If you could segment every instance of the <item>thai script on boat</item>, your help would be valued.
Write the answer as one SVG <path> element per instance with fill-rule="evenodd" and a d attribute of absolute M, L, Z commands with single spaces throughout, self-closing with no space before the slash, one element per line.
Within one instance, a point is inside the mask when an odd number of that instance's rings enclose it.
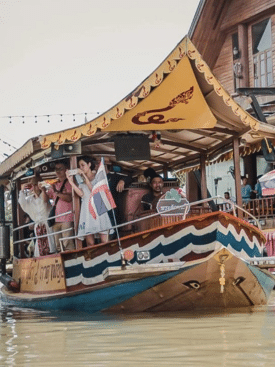
<path fill-rule="evenodd" d="M 55 280 L 56 279 L 59 284 L 62 278 L 64 278 L 64 274 L 62 264 L 57 262 L 55 264 L 51 264 L 47 265 L 41 267 L 39 273 L 40 281 L 44 281 L 47 283 L 48 283 L 54 279 Z"/>
<path fill-rule="evenodd" d="M 44 259 L 26 259 L 23 264 L 20 264 L 21 268 L 21 289 L 27 291 L 46 290 L 50 290 L 65 289 L 65 283 L 63 266 L 60 258 L 46 258 Z"/>
<path fill-rule="evenodd" d="M 156 208 L 158 212 L 159 213 L 163 216 L 178 215 L 182 215 L 186 214 L 189 210 L 190 209 L 189 202 L 188 202 L 182 189 L 174 189 L 172 188 L 171 190 L 162 195 L 157 204 Z"/>
<path fill-rule="evenodd" d="M 182 215 L 185 213 L 186 209 L 188 209 L 187 211 L 189 211 L 189 207 L 187 200 L 183 199 L 178 203 L 173 200 L 169 199 L 160 199 L 157 205 L 157 211 L 162 215 Z M 185 206 L 188 205 L 188 208 Z"/>

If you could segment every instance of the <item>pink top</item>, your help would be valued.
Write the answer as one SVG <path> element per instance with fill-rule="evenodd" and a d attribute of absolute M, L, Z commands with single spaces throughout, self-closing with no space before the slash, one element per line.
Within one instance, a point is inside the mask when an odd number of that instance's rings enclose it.
<path fill-rule="evenodd" d="M 55 210 L 56 215 L 57 215 L 70 211 L 74 210 L 73 209 L 72 200 L 71 202 L 67 202 L 59 198 L 56 207 L 56 212 Z M 58 222 L 71 222 L 74 220 L 73 213 L 68 214 L 63 216 L 57 217 L 55 221 Z M 67 181 L 62 191 L 62 193 L 72 193 L 72 188 L 69 182 Z M 47 191 L 48 196 L 55 201 L 57 196 L 56 195 L 52 187 Z M 54 185 L 58 191 L 60 190 L 63 182 L 58 182 Z"/>

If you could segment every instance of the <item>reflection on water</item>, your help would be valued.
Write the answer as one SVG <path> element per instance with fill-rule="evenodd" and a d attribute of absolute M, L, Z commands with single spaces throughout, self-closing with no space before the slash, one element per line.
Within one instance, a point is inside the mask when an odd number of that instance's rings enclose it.
<path fill-rule="evenodd" d="M 275 292 L 268 306 L 230 311 L 190 313 L 121 315 L 93 315 L 80 313 L 62 313 L 44 312 L 0 306 L 1 328 L 0 359 L 0 366 L 112 366 L 198 366 L 202 367 L 231 366 L 275 366 Z"/>

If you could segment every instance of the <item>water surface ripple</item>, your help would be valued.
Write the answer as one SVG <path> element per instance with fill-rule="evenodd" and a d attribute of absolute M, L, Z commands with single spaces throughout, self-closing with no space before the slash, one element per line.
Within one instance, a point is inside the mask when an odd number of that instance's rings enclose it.
<path fill-rule="evenodd" d="M 19 309 L 0 305 L 1 328 L 0 359 L 0 366 L 49 366 L 90 366 L 94 367 L 117 366 L 198 366 L 202 367 L 239 366 L 275 366 L 275 291 L 268 306 L 227 311 L 214 311 L 160 314 L 115 315 L 51 312 L 42 312 L 29 309 Z"/>

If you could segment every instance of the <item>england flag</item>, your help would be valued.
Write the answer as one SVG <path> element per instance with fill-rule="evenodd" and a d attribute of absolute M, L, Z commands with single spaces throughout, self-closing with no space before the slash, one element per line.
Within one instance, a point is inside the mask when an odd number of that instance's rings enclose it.
<path fill-rule="evenodd" d="M 93 182 L 93 186 L 89 200 L 89 210 L 93 218 L 95 219 L 99 216 L 116 207 L 114 200 L 111 193 L 108 185 L 108 181 L 106 173 L 104 166 L 104 159 L 102 158 L 97 172 L 95 178 Z"/>

